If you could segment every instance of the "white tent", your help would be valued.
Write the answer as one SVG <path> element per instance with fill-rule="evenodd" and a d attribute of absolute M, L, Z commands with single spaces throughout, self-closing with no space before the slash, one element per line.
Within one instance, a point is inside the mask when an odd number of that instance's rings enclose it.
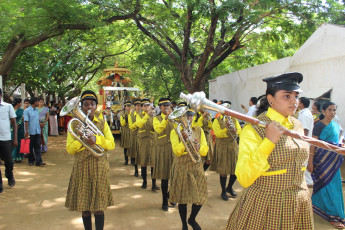
<path fill-rule="evenodd" d="M 286 72 L 301 72 L 304 77 L 301 87 L 304 92 L 300 95 L 313 99 L 317 99 L 329 93 L 331 101 L 335 102 L 338 106 L 337 113 L 343 127 L 345 127 L 345 72 L 343 69 L 345 65 L 345 27 L 331 24 L 322 24 L 311 36 L 292 57 L 285 58 L 272 62 L 249 68 L 218 77 L 209 81 L 209 99 L 228 100 L 232 101 L 232 109 L 240 112 L 244 112 L 239 105 L 243 104 L 248 106 L 249 98 L 255 96 L 257 97 L 265 93 L 266 85 L 262 80 L 263 78 L 280 74 Z"/>

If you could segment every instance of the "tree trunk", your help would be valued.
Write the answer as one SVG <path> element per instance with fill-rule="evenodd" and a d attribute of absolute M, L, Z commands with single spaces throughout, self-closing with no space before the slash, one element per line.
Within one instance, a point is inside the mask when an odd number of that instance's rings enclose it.
<path fill-rule="evenodd" d="M 22 49 L 23 48 L 19 45 L 17 45 L 17 41 L 13 38 L 10 42 L 6 49 L 5 53 L 3 54 L 2 59 L 0 62 L 0 75 L 2 75 L 3 79 L 3 85 L 6 85 L 7 79 L 8 76 L 11 70 L 16 58 L 19 54 Z"/>

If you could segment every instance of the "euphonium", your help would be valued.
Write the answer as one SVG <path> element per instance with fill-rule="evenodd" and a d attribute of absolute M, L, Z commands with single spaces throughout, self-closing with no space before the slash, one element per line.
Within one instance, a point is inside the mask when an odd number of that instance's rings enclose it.
<path fill-rule="evenodd" d="M 187 106 L 183 106 L 173 111 L 168 117 L 168 119 L 172 120 L 173 122 L 177 124 L 177 126 L 175 130 L 180 139 L 184 145 L 187 152 L 191 158 L 191 159 L 194 163 L 198 163 L 201 162 L 201 157 L 195 146 L 196 145 L 198 141 L 192 138 L 192 130 L 191 125 L 188 121 L 186 117 L 186 112 L 188 111 L 188 107 Z M 187 140 L 184 140 L 180 129 L 181 125 L 186 132 L 187 132 L 188 136 Z"/>
<path fill-rule="evenodd" d="M 68 132 L 86 148 L 89 151 L 96 157 L 100 157 L 105 154 L 105 150 L 101 147 L 95 144 L 91 146 L 85 141 L 83 139 L 91 135 L 95 135 L 104 136 L 102 132 L 96 127 L 88 117 L 91 111 L 88 111 L 88 114 L 86 115 L 80 110 L 79 106 L 80 96 L 76 97 L 67 102 L 67 103 L 62 109 L 59 116 L 63 116 L 69 114 L 73 117 L 68 124 Z M 74 132 L 77 131 L 77 133 L 81 133 L 80 137 Z M 76 123 L 76 125 L 73 124 Z"/>

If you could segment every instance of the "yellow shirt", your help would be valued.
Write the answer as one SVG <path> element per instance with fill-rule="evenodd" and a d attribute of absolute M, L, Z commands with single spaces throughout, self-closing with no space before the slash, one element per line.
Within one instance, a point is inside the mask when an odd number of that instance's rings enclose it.
<path fill-rule="evenodd" d="M 258 178 L 268 170 L 270 166 L 267 160 L 276 145 L 267 138 L 262 139 L 259 135 L 250 124 L 244 126 L 240 136 L 239 153 L 235 173 L 240 184 L 245 188 L 246 188 L 253 184 L 257 178 Z M 271 108 L 269 108 L 266 115 L 273 121 L 276 121 L 286 128 L 291 129 L 293 128 L 293 124 L 289 119 L 289 117 L 286 118 Z"/>
<path fill-rule="evenodd" d="M 105 149 L 110 150 L 115 148 L 115 145 L 114 138 L 110 129 L 106 121 L 104 124 L 103 132 L 104 136 L 102 136 L 96 135 L 96 144 Z M 67 152 L 73 155 L 85 149 L 81 143 L 77 140 L 69 133 L 68 132 L 67 138 L 66 149 L 67 147 Z M 101 122 L 99 120 L 103 119 L 103 115 L 99 115 L 101 116 L 99 117 L 94 116 L 93 123 L 97 122 Z"/>
<path fill-rule="evenodd" d="M 168 123 L 168 120 L 165 119 L 166 116 L 162 113 L 161 114 L 161 115 L 163 119 L 161 123 L 156 116 L 155 118 L 154 116 L 153 121 L 153 127 L 156 133 L 160 134 L 161 133 L 165 130 Z"/>
<path fill-rule="evenodd" d="M 204 117 L 203 117 L 202 113 L 199 112 L 199 118 L 197 122 L 196 119 L 197 116 L 194 116 L 193 118 L 192 127 L 198 127 L 203 128 L 203 123 Z M 212 123 L 209 119 L 208 124 L 208 126 L 211 130 L 212 128 Z"/>
<path fill-rule="evenodd" d="M 142 112 L 143 116 L 144 115 L 142 119 L 139 115 L 138 113 L 136 116 L 136 123 L 138 128 L 142 128 L 146 123 L 149 118 L 149 116 L 146 112 Z"/>
<path fill-rule="evenodd" d="M 229 136 L 227 134 L 228 130 L 229 129 L 225 128 L 221 129 L 220 126 L 218 119 L 214 119 L 212 126 L 212 128 L 217 138 L 225 138 Z M 240 135 L 241 131 L 241 127 L 237 119 L 235 119 L 235 126 L 237 130 L 237 134 Z M 224 116 L 222 114 L 219 118 L 219 119 L 223 119 Z"/>
<path fill-rule="evenodd" d="M 185 152 L 185 148 L 184 144 L 180 141 L 179 137 L 176 132 L 174 128 L 171 132 L 170 136 L 170 140 L 172 145 L 172 147 L 174 154 L 178 157 L 182 155 L 187 154 L 187 152 Z M 206 138 L 204 133 L 202 129 L 201 128 L 200 144 L 200 148 L 199 152 L 201 156 L 206 156 L 208 152 L 209 148 L 207 144 Z"/>
<path fill-rule="evenodd" d="M 132 117 L 129 113 L 128 117 L 128 121 L 130 130 L 134 131 L 135 130 L 137 129 L 137 123 L 132 121 Z M 134 116 L 137 117 L 137 113 L 138 112 L 134 111 Z"/>
<path fill-rule="evenodd" d="M 127 123 L 124 117 L 122 116 L 124 115 L 121 115 L 120 120 L 121 127 L 122 125 L 123 127 L 127 125 Z"/>

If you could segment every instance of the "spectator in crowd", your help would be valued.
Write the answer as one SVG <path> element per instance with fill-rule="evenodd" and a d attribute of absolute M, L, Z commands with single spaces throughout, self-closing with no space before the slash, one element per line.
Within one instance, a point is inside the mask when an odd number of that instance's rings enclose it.
<path fill-rule="evenodd" d="M 52 102 L 51 101 L 51 106 L 52 104 L 50 111 L 49 121 L 50 125 L 50 134 L 51 136 L 55 136 L 59 135 L 58 129 L 57 116 L 57 104 L 56 104 Z"/>
<path fill-rule="evenodd" d="M 319 117 L 321 114 L 321 106 L 320 102 L 317 102 L 316 100 L 312 106 L 312 112 L 314 120 L 314 122 L 315 124 L 318 120 L 319 122 Z"/>
<path fill-rule="evenodd" d="M 314 123 L 313 116 L 311 112 L 308 108 L 310 104 L 310 100 L 309 99 L 305 97 L 301 97 L 300 99 L 299 108 L 300 109 L 298 119 L 301 122 L 304 129 L 304 135 L 312 137 L 312 134 Z"/>
<path fill-rule="evenodd" d="M 340 167 L 344 160 L 342 155 L 322 148 L 311 146 L 308 164 L 308 169 L 312 174 L 314 182 L 312 200 L 313 208 L 314 212 L 330 222 L 336 228 L 343 229 L 345 224 L 344 203 Z M 337 145 L 339 145 L 340 127 L 334 120 L 337 108 L 334 102 L 326 102 L 322 108 L 322 114 L 320 115 L 320 119 L 315 125 L 313 131 L 313 137 Z"/>
<path fill-rule="evenodd" d="M 20 153 L 20 144 L 22 139 L 24 139 L 24 123 L 23 118 L 24 110 L 21 108 L 22 104 L 22 99 L 18 98 L 15 98 L 13 101 L 12 105 L 14 109 L 16 115 L 17 133 L 18 146 L 14 147 L 12 151 L 12 156 L 14 161 L 17 162 L 17 163 L 22 161 L 23 159 L 23 155 L 24 154 Z M 14 135 L 14 130 L 12 126 L 12 138 Z"/>
<path fill-rule="evenodd" d="M 41 166 L 46 164 L 42 161 L 41 154 L 41 129 L 39 119 L 39 113 L 37 108 L 39 103 L 38 98 L 34 97 L 30 99 L 30 107 L 24 111 L 25 133 L 24 137 L 28 139 L 30 134 L 30 153 L 28 157 L 28 160 L 29 166 L 35 165 L 33 164 L 36 163 L 36 166 Z"/>
<path fill-rule="evenodd" d="M 16 115 L 12 105 L 7 103 L 3 101 L 2 96 L 2 91 L 0 87 L 0 123 L 1 121 L 0 130 L 0 158 L 4 161 L 5 167 L 5 176 L 8 180 L 8 185 L 11 187 L 15 186 L 15 181 L 13 173 L 13 164 L 12 151 L 11 146 L 15 147 L 18 145 L 17 132 Z M 0 193 L 4 192 L 3 191 L 3 184 L 2 180 L 1 171 L 0 172 Z M 11 133 L 10 124 L 13 128 L 13 140 L 11 143 Z"/>
<path fill-rule="evenodd" d="M 49 108 L 46 106 L 43 98 L 40 98 L 38 108 L 40 125 L 41 129 L 41 153 L 43 153 L 47 152 L 48 142 L 48 126 L 49 112 Z"/>
<path fill-rule="evenodd" d="M 304 135 L 311 137 L 312 135 L 314 125 L 314 121 L 313 116 L 310 110 L 309 109 L 310 101 L 309 99 L 305 97 L 301 97 L 299 103 L 299 107 L 300 111 L 299 112 L 298 119 L 302 124 L 304 131 Z M 307 170 L 305 172 L 305 176 L 308 187 L 312 187 L 313 185 L 313 181 L 311 177 L 311 173 Z"/>
<path fill-rule="evenodd" d="M 28 108 L 30 106 L 30 102 L 28 101 L 30 101 L 27 97 L 24 101 L 24 110 Z"/>
<path fill-rule="evenodd" d="M 251 97 L 249 102 L 249 106 L 250 106 L 248 110 L 247 107 L 242 104 L 241 105 L 242 109 L 244 109 L 246 113 L 246 115 L 251 117 L 255 116 L 257 108 L 256 106 L 257 104 L 258 99 L 255 97 Z"/>

